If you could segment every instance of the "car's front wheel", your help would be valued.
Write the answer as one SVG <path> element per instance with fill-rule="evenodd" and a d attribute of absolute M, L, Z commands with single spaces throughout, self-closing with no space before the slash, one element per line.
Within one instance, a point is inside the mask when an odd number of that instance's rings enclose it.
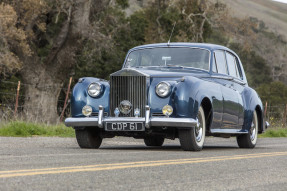
<path fill-rule="evenodd" d="M 202 107 L 203 106 L 200 106 L 197 117 L 198 118 L 198 122 L 196 126 L 190 129 L 185 129 L 179 130 L 179 138 L 182 149 L 186 151 L 198 151 L 202 150 L 205 139 L 206 125 L 204 111 Z"/>
<path fill-rule="evenodd" d="M 152 136 L 144 138 L 144 142 L 146 146 L 162 146 L 164 142 L 164 137 L 155 136 Z"/>
<path fill-rule="evenodd" d="M 99 148 L 102 142 L 102 138 L 101 138 L 97 129 L 94 129 L 86 128 L 84 129 L 77 129 L 75 130 L 76 136 L 77 141 L 79 146 L 82 148 L 92 148 L 96 149 Z"/>
<path fill-rule="evenodd" d="M 249 131 L 248 134 L 241 135 L 237 136 L 237 142 L 239 147 L 242 148 L 254 148 L 256 144 L 257 140 L 258 132 L 258 118 L 257 113 L 255 110 L 253 113 L 253 118 L 251 126 Z"/>

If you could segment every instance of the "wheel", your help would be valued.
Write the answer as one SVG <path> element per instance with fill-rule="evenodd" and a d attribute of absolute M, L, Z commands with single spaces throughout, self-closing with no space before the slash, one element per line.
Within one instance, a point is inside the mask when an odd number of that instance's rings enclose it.
<path fill-rule="evenodd" d="M 256 144 L 257 140 L 258 130 L 258 118 L 257 113 L 255 110 L 253 113 L 253 118 L 251 126 L 249 131 L 248 134 L 241 135 L 237 136 L 237 142 L 239 147 L 242 148 L 254 148 Z"/>
<path fill-rule="evenodd" d="M 79 146 L 82 148 L 95 148 L 95 149 L 99 148 L 102 142 L 102 139 L 99 134 L 97 130 L 95 129 L 88 129 L 87 128 L 83 129 L 75 130 L 76 136 L 77 141 Z"/>
<path fill-rule="evenodd" d="M 194 127 L 190 129 L 179 130 L 179 138 L 182 149 L 186 151 L 198 151 L 202 150 L 205 139 L 206 125 L 204 111 L 202 107 L 203 106 L 200 106 L 197 117 L 198 119 L 198 124 Z"/>
<path fill-rule="evenodd" d="M 144 142 L 146 146 L 162 146 L 164 142 L 164 138 L 163 137 L 155 136 L 150 136 L 152 137 L 148 137 L 144 138 Z"/>

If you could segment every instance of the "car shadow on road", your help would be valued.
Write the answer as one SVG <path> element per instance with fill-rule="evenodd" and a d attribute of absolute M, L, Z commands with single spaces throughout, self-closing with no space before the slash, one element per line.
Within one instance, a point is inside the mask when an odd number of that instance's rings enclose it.
<path fill-rule="evenodd" d="M 99 148 L 102 150 L 136 150 L 153 151 L 182 151 L 181 147 L 178 145 L 166 145 L 159 147 L 150 147 L 138 145 L 122 145 L 120 146 L 104 146 Z M 203 147 L 203 151 L 214 150 L 229 150 L 240 149 L 236 146 L 209 146 L 209 145 Z"/>

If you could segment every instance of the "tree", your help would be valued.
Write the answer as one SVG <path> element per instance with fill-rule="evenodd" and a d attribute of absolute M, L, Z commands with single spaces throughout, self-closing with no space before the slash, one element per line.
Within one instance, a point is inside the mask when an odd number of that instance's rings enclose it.
<path fill-rule="evenodd" d="M 111 1 L 77 0 L 50 0 L 44 1 L 40 0 L 4 0 L 1 5 L 11 8 L 11 12 L 14 13 L 13 20 L 15 28 L 24 36 L 19 39 L 27 43 L 27 49 L 29 49 L 29 53 L 23 48 L 19 48 L 18 43 L 13 43 L 9 44 L 9 54 L 13 53 L 18 62 L 22 61 L 22 67 L 20 74 L 24 83 L 29 84 L 26 89 L 25 93 L 26 101 L 25 99 L 24 111 L 28 119 L 37 119 L 44 122 L 56 122 L 58 117 L 57 112 L 57 102 L 60 91 L 64 82 L 71 74 L 76 63 L 76 54 L 85 39 L 92 39 L 96 41 L 100 39 L 106 38 L 106 36 L 101 34 L 99 29 L 101 24 L 97 18 L 105 8 L 110 6 Z M 4 37 L 9 37 L 9 30 L 2 30 Z M 17 39 L 15 36 L 13 39 Z"/>
<path fill-rule="evenodd" d="M 22 51 L 29 55 L 30 53 L 30 49 L 27 43 L 27 40 L 25 32 L 21 29 L 16 28 L 17 20 L 17 15 L 12 6 L 5 4 L 1 3 L 0 6 L 0 14 L 1 12 L 0 19 L 0 76 L 5 77 L 14 73 L 20 69 L 22 65 L 22 63 L 19 58 L 15 53 L 15 49 L 9 49 L 12 47 L 16 47 Z"/>

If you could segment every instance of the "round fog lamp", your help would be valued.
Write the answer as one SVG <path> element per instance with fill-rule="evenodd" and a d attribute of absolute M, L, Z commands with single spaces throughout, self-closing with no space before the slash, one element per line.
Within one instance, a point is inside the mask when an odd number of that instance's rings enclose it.
<path fill-rule="evenodd" d="M 82 110 L 82 114 L 88 117 L 89 116 L 92 114 L 92 107 L 88 105 L 87 105 L 83 107 Z"/>
<path fill-rule="evenodd" d="M 173 109 L 172 106 L 168 105 L 166 105 L 162 108 L 162 112 L 165 116 L 169 116 L 173 113 Z"/>

